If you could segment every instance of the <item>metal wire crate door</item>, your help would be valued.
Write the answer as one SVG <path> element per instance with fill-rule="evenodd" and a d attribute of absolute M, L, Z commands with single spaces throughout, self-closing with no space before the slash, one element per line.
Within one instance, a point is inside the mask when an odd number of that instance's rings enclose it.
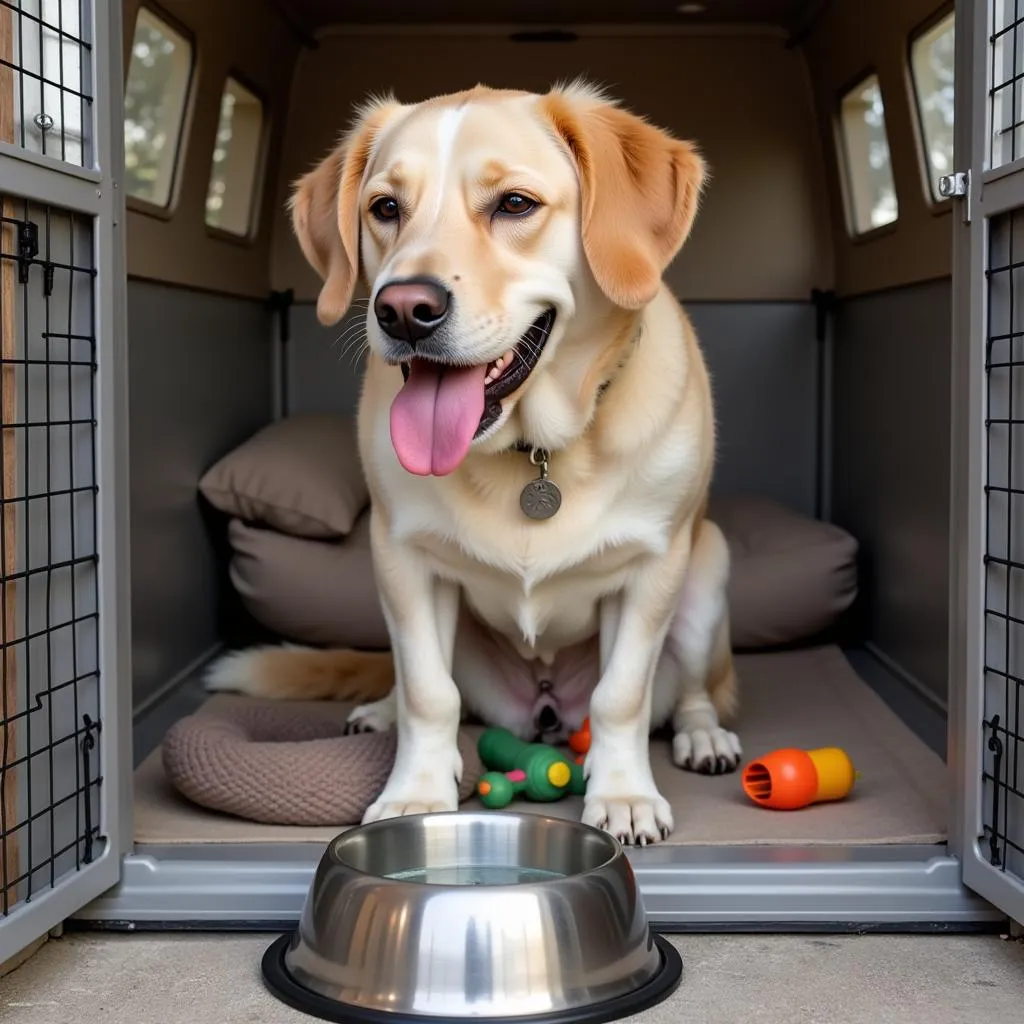
<path fill-rule="evenodd" d="M 0 0 L 0 652 L 0 963 L 117 882 L 124 835 L 118 824 L 125 784 L 116 767 L 125 735 L 118 732 L 119 692 L 129 692 L 117 580 L 124 550 L 122 462 L 112 438 L 125 380 L 113 349 L 123 335 L 123 264 L 114 168 L 119 167 L 121 118 L 113 84 L 120 88 L 120 6 L 105 0 Z M 87 55 L 102 49 L 108 59 L 94 69 Z M 106 104 L 93 100 L 106 90 Z"/>
<path fill-rule="evenodd" d="M 951 615 L 953 657 L 950 684 L 951 714 L 962 716 L 950 747 L 962 791 L 960 851 L 965 883 L 1016 920 L 1024 920 L 1024 549 L 1024 51 L 1024 6 L 1017 0 L 965 0 L 957 6 L 957 171 L 969 181 L 954 213 L 953 500 L 951 525 L 956 549 Z"/>
<path fill-rule="evenodd" d="M 3 529 L 0 538 L 4 583 L 0 598 L 0 645 L 3 649 L 4 793 L 0 830 L 5 873 L 0 910 L 4 915 L 91 860 L 98 831 L 100 777 L 96 771 L 97 746 L 101 738 L 98 649 L 99 602 L 96 541 L 95 350 L 91 221 L 68 212 L 0 196 L 3 212 L 4 329 L 2 408 Z"/>

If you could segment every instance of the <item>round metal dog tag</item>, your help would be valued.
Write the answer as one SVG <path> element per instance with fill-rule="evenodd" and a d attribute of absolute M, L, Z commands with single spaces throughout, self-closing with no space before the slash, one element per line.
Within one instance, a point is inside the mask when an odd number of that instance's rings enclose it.
<path fill-rule="evenodd" d="M 549 478 L 536 478 L 527 483 L 521 492 L 520 501 L 521 508 L 525 515 L 534 520 L 543 520 L 551 517 L 559 510 L 561 503 L 561 491 Z"/>

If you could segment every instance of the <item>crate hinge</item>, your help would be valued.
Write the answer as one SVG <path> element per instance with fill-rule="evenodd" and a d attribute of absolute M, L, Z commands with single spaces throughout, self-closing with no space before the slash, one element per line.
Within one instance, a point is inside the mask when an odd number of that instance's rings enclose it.
<path fill-rule="evenodd" d="M 988 830 L 989 860 L 994 867 L 1002 867 L 1002 857 L 1000 851 L 1000 784 L 1002 776 L 1002 765 L 1004 749 L 1000 733 L 1000 715 L 993 715 L 991 722 L 983 723 L 982 728 L 991 729 L 987 742 L 987 748 L 993 755 L 992 778 L 993 782 L 992 793 L 991 826 Z"/>
<path fill-rule="evenodd" d="M 944 198 L 961 198 L 964 202 L 964 223 L 970 223 L 971 219 L 970 194 L 971 190 L 971 172 L 968 170 L 963 172 L 956 172 L 952 174 L 941 176 L 938 181 L 938 188 L 940 195 Z"/>
<path fill-rule="evenodd" d="M 17 276 L 19 285 L 27 285 L 33 264 L 43 268 L 43 294 L 48 297 L 53 293 L 54 265 L 48 260 L 39 260 L 39 225 L 29 219 L 21 220 L 2 216 L 2 223 L 14 227 L 16 234 L 16 250 L 12 257 L 17 265 Z"/>

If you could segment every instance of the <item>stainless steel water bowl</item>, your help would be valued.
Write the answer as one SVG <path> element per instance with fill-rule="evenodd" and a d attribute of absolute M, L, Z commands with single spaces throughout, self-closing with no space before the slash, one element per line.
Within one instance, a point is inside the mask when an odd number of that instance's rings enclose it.
<path fill-rule="evenodd" d="M 631 865 L 619 843 L 610 835 L 580 823 L 529 813 L 463 811 L 388 819 L 354 829 L 330 843 L 317 869 L 296 933 L 279 938 L 263 957 L 264 977 L 270 989 L 287 1004 L 323 1019 L 370 1023 L 425 1017 L 588 1022 L 616 1019 L 660 1002 L 678 986 L 682 967 L 677 951 L 650 929 Z"/>

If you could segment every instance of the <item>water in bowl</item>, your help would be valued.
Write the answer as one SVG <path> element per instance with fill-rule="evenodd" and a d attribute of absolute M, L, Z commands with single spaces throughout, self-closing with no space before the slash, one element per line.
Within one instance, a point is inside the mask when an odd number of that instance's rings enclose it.
<path fill-rule="evenodd" d="M 390 873 L 384 877 L 394 880 L 412 882 L 417 884 L 471 886 L 497 886 L 534 883 L 549 881 L 565 876 L 561 872 L 518 865 L 453 865 L 449 866 L 427 866 Z"/>

